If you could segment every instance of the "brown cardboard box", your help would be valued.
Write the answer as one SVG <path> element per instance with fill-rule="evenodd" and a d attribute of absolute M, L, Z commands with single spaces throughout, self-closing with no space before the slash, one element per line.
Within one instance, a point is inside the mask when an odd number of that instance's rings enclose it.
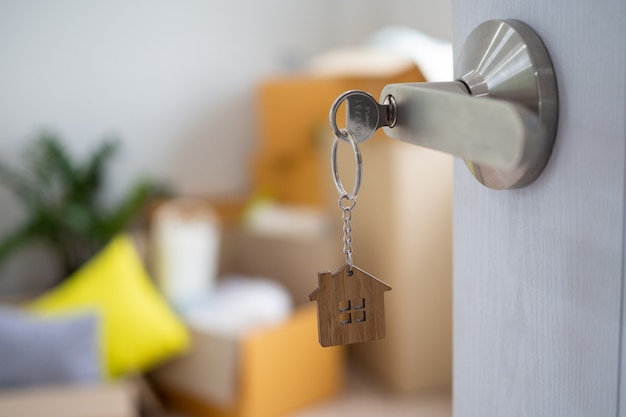
<path fill-rule="evenodd" d="M 330 233 L 318 236 L 298 237 L 272 236 L 240 229 L 233 231 L 235 235 L 237 252 L 230 269 L 244 274 L 271 277 L 285 286 L 292 296 L 296 305 L 309 304 L 308 295 L 314 290 L 317 284 L 317 273 L 325 269 L 333 271 L 343 264 L 342 241 L 339 232 L 341 228 L 336 228 L 336 233 Z"/>
<path fill-rule="evenodd" d="M 216 335 L 197 328 L 191 328 L 192 348 L 188 355 L 171 362 L 155 372 L 151 378 L 167 405 L 177 410 L 199 416 L 218 417 L 278 417 L 331 397 L 341 390 L 344 377 L 344 348 L 322 348 L 318 343 L 316 309 L 306 296 L 317 285 L 317 272 L 319 268 L 338 266 L 341 253 L 337 245 L 340 240 L 326 235 L 291 237 L 266 235 L 231 227 L 225 229 L 224 243 L 229 253 L 224 258 L 229 262 L 221 268 L 227 272 L 235 272 L 272 278 L 284 284 L 291 292 L 297 305 L 294 315 L 282 324 L 261 330 L 241 339 Z M 329 245 L 337 250 L 328 250 Z"/>
<path fill-rule="evenodd" d="M 355 263 L 366 271 L 390 284 L 393 290 L 385 294 L 387 313 L 387 336 L 383 341 L 350 346 L 350 353 L 364 364 L 393 390 L 410 393 L 451 384 L 452 372 L 452 289 L 452 158 L 447 155 L 391 140 L 380 129 L 373 138 L 362 145 L 363 175 L 358 207 L 354 210 L 352 224 Z M 317 205 L 328 210 L 337 222 L 333 230 L 341 230 L 340 217 L 336 207 L 337 193 L 333 186 L 329 165 L 331 136 L 328 119 L 328 112 L 332 102 L 342 92 L 352 89 L 363 89 L 377 98 L 385 85 L 390 83 L 425 81 L 418 67 L 405 66 L 394 73 L 371 73 L 366 76 L 308 76 L 267 80 L 261 87 L 259 95 L 260 123 L 260 139 L 255 178 L 257 188 L 285 203 Z M 341 178 L 344 184 L 352 184 L 353 156 L 339 148 Z M 340 253 L 340 248 L 333 244 L 329 247 Z M 337 120 L 341 127 L 344 118 L 341 114 Z"/>
<path fill-rule="evenodd" d="M 223 373 L 214 373 L 216 369 L 209 366 L 226 346 L 233 348 L 230 340 L 215 350 L 204 349 L 213 336 L 197 330 L 193 332 L 194 348 L 188 356 L 174 362 L 155 374 L 156 384 L 166 404 L 175 409 L 196 416 L 219 417 L 278 417 L 329 398 L 338 393 L 343 385 L 343 348 L 326 349 L 319 346 L 317 339 L 317 323 L 315 306 L 300 307 L 287 322 L 273 328 L 258 332 L 236 343 L 235 350 L 237 354 L 237 396 L 234 402 L 223 403 L 207 395 L 206 385 L 213 383 L 227 383 L 231 381 L 219 381 Z M 194 372 L 185 372 L 194 367 Z"/>
<path fill-rule="evenodd" d="M 255 186 L 258 191 L 268 194 L 280 202 L 288 204 L 320 206 L 324 204 L 324 188 L 327 180 L 328 154 L 330 143 L 329 110 L 333 101 L 342 93 L 348 90 L 359 89 L 369 92 L 377 99 L 384 86 L 390 83 L 424 81 L 424 77 L 414 63 L 398 67 L 393 71 L 386 71 L 378 74 L 370 72 L 366 75 L 343 75 L 336 76 L 315 74 L 269 79 L 261 84 L 258 95 L 259 123 L 259 142 L 254 173 Z M 337 121 L 342 127 L 344 117 L 341 112 Z M 380 130 L 376 135 L 380 137 L 384 135 Z"/>

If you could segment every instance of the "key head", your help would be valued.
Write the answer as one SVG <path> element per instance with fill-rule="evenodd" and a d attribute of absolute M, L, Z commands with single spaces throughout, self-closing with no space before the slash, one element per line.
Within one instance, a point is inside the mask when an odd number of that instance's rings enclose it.
<path fill-rule="evenodd" d="M 348 141 L 337 126 L 336 117 L 339 107 L 345 100 L 346 104 L 346 127 L 354 136 L 359 144 L 372 137 L 377 129 L 389 125 L 388 119 L 389 109 L 389 105 L 383 104 L 379 104 L 373 96 L 366 92 L 357 90 L 352 90 L 344 93 L 337 98 L 331 107 L 330 116 L 330 123 L 333 131 L 337 137 L 347 142 Z"/>

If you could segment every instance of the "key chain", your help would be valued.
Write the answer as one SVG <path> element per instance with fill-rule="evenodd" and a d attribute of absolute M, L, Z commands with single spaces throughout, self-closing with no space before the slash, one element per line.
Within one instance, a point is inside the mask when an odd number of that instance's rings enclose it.
<path fill-rule="evenodd" d="M 350 97 L 366 101 L 370 106 L 368 115 L 373 116 L 372 106 L 381 106 L 368 93 L 351 91 L 342 95 L 334 102 L 330 112 L 331 128 L 335 134 L 331 150 L 331 167 L 334 183 L 339 194 L 338 205 L 342 212 L 343 232 L 343 251 L 347 262 L 334 273 L 328 271 L 318 272 L 318 287 L 309 296 L 310 301 L 317 301 L 319 342 L 324 347 L 377 340 L 385 337 L 384 292 L 392 289 L 390 286 L 354 265 L 352 259 L 352 211 L 356 206 L 358 194 L 360 188 L 362 171 L 362 160 L 358 142 L 370 138 L 377 128 L 383 125 L 377 113 L 374 127 L 364 124 L 367 120 L 363 116 L 363 104 L 354 104 Z M 352 148 L 356 168 L 354 184 L 351 193 L 347 192 L 339 176 L 337 165 L 337 151 L 340 141 L 348 142 Z M 346 99 L 348 126 L 359 128 L 361 135 L 358 139 L 350 128 L 340 129 L 336 126 L 336 113 L 339 106 Z M 350 113 L 358 106 L 359 111 Z"/>

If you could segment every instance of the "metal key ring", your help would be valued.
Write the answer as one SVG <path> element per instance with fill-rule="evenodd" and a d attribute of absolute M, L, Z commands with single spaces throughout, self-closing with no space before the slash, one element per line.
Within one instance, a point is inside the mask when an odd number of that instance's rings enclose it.
<path fill-rule="evenodd" d="M 360 188 L 362 171 L 362 160 L 360 150 L 357 141 L 352 132 L 346 129 L 338 130 L 339 134 L 335 136 L 331 151 L 331 167 L 335 186 L 341 197 L 345 196 L 350 200 L 356 200 Z M 352 192 L 348 193 L 345 189 L 340 178 L 337 165 L 337 151 L 339 140 L 348 140 L 352 147 L 354 159 L 355 159 L 355 178 Z"/>

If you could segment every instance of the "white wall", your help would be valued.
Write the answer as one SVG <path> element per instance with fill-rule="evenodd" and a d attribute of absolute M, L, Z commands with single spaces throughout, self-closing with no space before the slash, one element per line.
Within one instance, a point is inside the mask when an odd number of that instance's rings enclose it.
<path fill-rule="evenodd" d="M 450 1 L 370 0 L 318 0 L 309 2 L 280 0 L 234 2 L 189 0 L 86 1 L 82 0 L 1 0 L 0 5 L 0 158 L 16 162 L 28 138 L 43 128 L 50 128 L 63 136 L 75 156 L 84 156 L 107 134 L 114 133 L 124 140 L 111 174 L 112 196 L 121 193 L 132 179 L 144 173 L 168 181 L 184 194 L 223 194 L 241 192 L 248 187 L 247 163 L 254 149 L 255 137 L 254 88 L 263 77 L 287 71 L 313 55 L 334 46 L 357 43 L 374 30 L 389 24 L 405 24 L 437 37 L 451 39 Z M 8 281 L 27 277 L 52 275 L 53 266 L 45 260 L 31 253 L 0 267 L 0 291 Z M 0 187 L 0 237 L 23 217 L 19 206 L 8 191 Z"/>

